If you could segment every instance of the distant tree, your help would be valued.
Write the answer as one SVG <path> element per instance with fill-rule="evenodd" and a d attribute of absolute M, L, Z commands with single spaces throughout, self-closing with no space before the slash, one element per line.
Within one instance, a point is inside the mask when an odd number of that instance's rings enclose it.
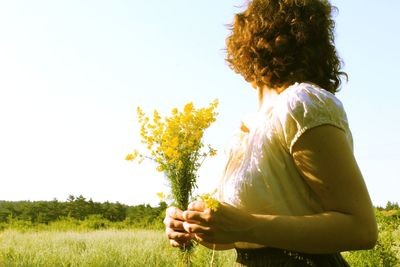
<path fill-rule="evenodd" d="M 389 211 L 390 210 L 399 210 L 399 204 L 396 202 L 394 202 L 388 201 L 386 205 L 385 210 Z"/>
<path fill-rule="evenodd" d="M 10 210 L 9 210 L 1 204 L 3 204 L 3 202 L 0 202 L 0 222 L 6 222 L 9 216 L 12 215 Z"/>
<path fill-rule="evenodd" d="M 111 203 L 107 201 L 102 205 L 103 213 L 103 217 L 109 220 L 114 222 L 117 221 L 123 221 L 126 217 L 127 206 L 120 203 L 119 202 L 115 203 Z"/>
<path fill-rule="evenodd" d="M 123 221 L 128 218 L 131 223 L 141 225 L 147 225 L 155 223 L 161 224 L 167 205 L 165 202 L 161 202 L 158 207 L 153 207 L 148 204 L 143 204 L 135 206 L 130 206 L 119 203 L 111 203 L 107 201 L 103 203 L 95 202 L 91 199 L 87 200 L 84 196 L 80 195 L 79 196 L 69 195 L 65 202 L 61 202 L 56 199 L 49 201 L 0 201 L 0 222 L 7 222 L 11 218 L 13 219 L 26 221 L 33 224 L 40 223 L 46 224 L 64 217 L 68 217 L 79 220 L 84 220 L 90 218 L 103 218 L 112 222 Z"/>
<path fill-rule="evenodd" d="M 86 200 L 86 198 L 81 195 L 77 197 L 70 195 L 67 200 L 68 202 L 68 216 L 79 220 L 83 220 L 87 217 L 89 216 L 90 205 L 89 204 Z"/>

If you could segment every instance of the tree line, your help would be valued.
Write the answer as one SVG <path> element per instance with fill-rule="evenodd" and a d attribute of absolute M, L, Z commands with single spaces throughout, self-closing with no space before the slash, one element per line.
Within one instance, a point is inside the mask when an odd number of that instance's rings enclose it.
<path fill-rule="evenodd" d="M 102 203 L 93 201 L 92 199 L 87 199 L 81 195 L 78 196 L 70 195 L 66 201 L 59 201 L 55 199 L 51 201 L 0 201 L 0 223 L 8 222 L 11 219 L 15 220 L 28 221 L 34 224 L 42 223 L 45 224 L 65 218 L 72 218 L 78 220 L 85 220 L 92 216 L 97 216 L 112 222 L 128 221 L 133 224 L 144 225 L 155 223 L 161 223 L 168 205 L 164 202 L 160 202 L 157 207 L 153 207 L 148 204 L 144 204 L 131 206 L 119 203 L 120 202 L 112 203 L 107 201 Z M 388 201 L 385 207 L 376 207 L 380 211 L 391 211 L 390 216 L 400 217 L 400 209 L 398 203 Z"/>
<path fill-rule="evenodd" d="M 132 206 L 119 203 L 120 202 L 112 203 L 107 201 L 103 203 L 95 202 L 91 199 L 87 200 L 83 195 L 78 196 L 70 195 L 66 201 L 59 201 L 55 199 L 51 201 L 0 201 L 0 222 L 7 222 L 11 219 L 16 220 L 28 221 L 34 224 L 42 223 L 45 224 L 65 218 L 72 218 L 78 220 L 85 220 L 92 216 L 98 216 L 112 222 L 119 222 L 128 220 L 133 223 L 156 223 L 162 221 L 167 204 L 161 201 L 158 207 L 153 207 L 148 204 L 144 204 Z"/>

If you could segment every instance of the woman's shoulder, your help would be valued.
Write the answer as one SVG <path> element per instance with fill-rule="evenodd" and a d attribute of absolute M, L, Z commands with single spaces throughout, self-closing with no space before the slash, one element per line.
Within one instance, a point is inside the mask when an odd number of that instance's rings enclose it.
<path fill-rule="evenodd" d="M 281 129 L 289 149 L 290 150 L 296 141 L 305 131 L 318 126 L 326 124 L 333 125 L 346 131 L 347 133 L 349 131 L 347 117 L 343 106 L 340 100 L 335 95 L 324 89 L 312 83 L 295 83 L 280 94 L 274 109 L 277 120 L 277 127 Z"/>
<path fill-rule="evenodd" d="M 332 93 L 322 88 L 315 84 L 307 82 L 301 83 L 296 83 L 290 86 L 280 94 L 278 101 L 278 105 L 283 105 L 290 109 L 302 108 L 316 106 L 327 106 L 331 105 L 343 108 L 342 102 Z"/>

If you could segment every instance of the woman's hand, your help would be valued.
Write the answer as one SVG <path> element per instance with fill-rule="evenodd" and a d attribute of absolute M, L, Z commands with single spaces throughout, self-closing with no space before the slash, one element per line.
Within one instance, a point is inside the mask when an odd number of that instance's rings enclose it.
<path fill-rule="evenodd" d="M 225 203 L 220 203 L 217 211 L 213 211 L 209 208 L 206 208 L 205 203 L 200 201 L 189 203 L 188 210 L 182 213 L 182 217 L 184 220 L 183 227 L 187 233 L 194 234 L 195 239 L 200 242 L 223 244 L 229 244 L 241 241 L 245 241 L 246 237 L 246 233 L 250 230 L 253 224 L 254 220 L 253 216 Z"/>
<path fill-rule="evenodd" d="M 163 221 L 166 227 L 166 235 L 169 240 L 171 246 L 176 247 L 183 247 L 189 243 L 193 236 L 185 231 L 183 224 L 184 221 L 181 210 L 175 207 L 169 207 L 166 211 L 166 215 L 164 221 Z"/>

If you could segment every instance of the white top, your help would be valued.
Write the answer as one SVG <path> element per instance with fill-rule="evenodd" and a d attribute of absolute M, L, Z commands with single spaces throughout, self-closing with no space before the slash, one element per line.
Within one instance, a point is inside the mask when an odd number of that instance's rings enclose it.
<path fill-rule="evenodd" d="M 322 205 L 314 193 L 296 168 L 291 153 L 294 144 L 304 132 L 311 128 L 326 124 L 332 125 L 342 129 L 346 134 L 352 147 L 352 138 L 347 119 L 342 103 L 331 93 L 313 84 L 307 83 L 296 83 L 279 94 L 275 95 L 263 104 L 259 111 L 251 117 L 249 121 L 243 122 L 244 126 L 234 135 L 227 151 L 228 161 L 218 189 L 218 199 L 251 213 L 263 214 L 296 215 L 306 215 L 319 213 L 323 211 Z"/>

